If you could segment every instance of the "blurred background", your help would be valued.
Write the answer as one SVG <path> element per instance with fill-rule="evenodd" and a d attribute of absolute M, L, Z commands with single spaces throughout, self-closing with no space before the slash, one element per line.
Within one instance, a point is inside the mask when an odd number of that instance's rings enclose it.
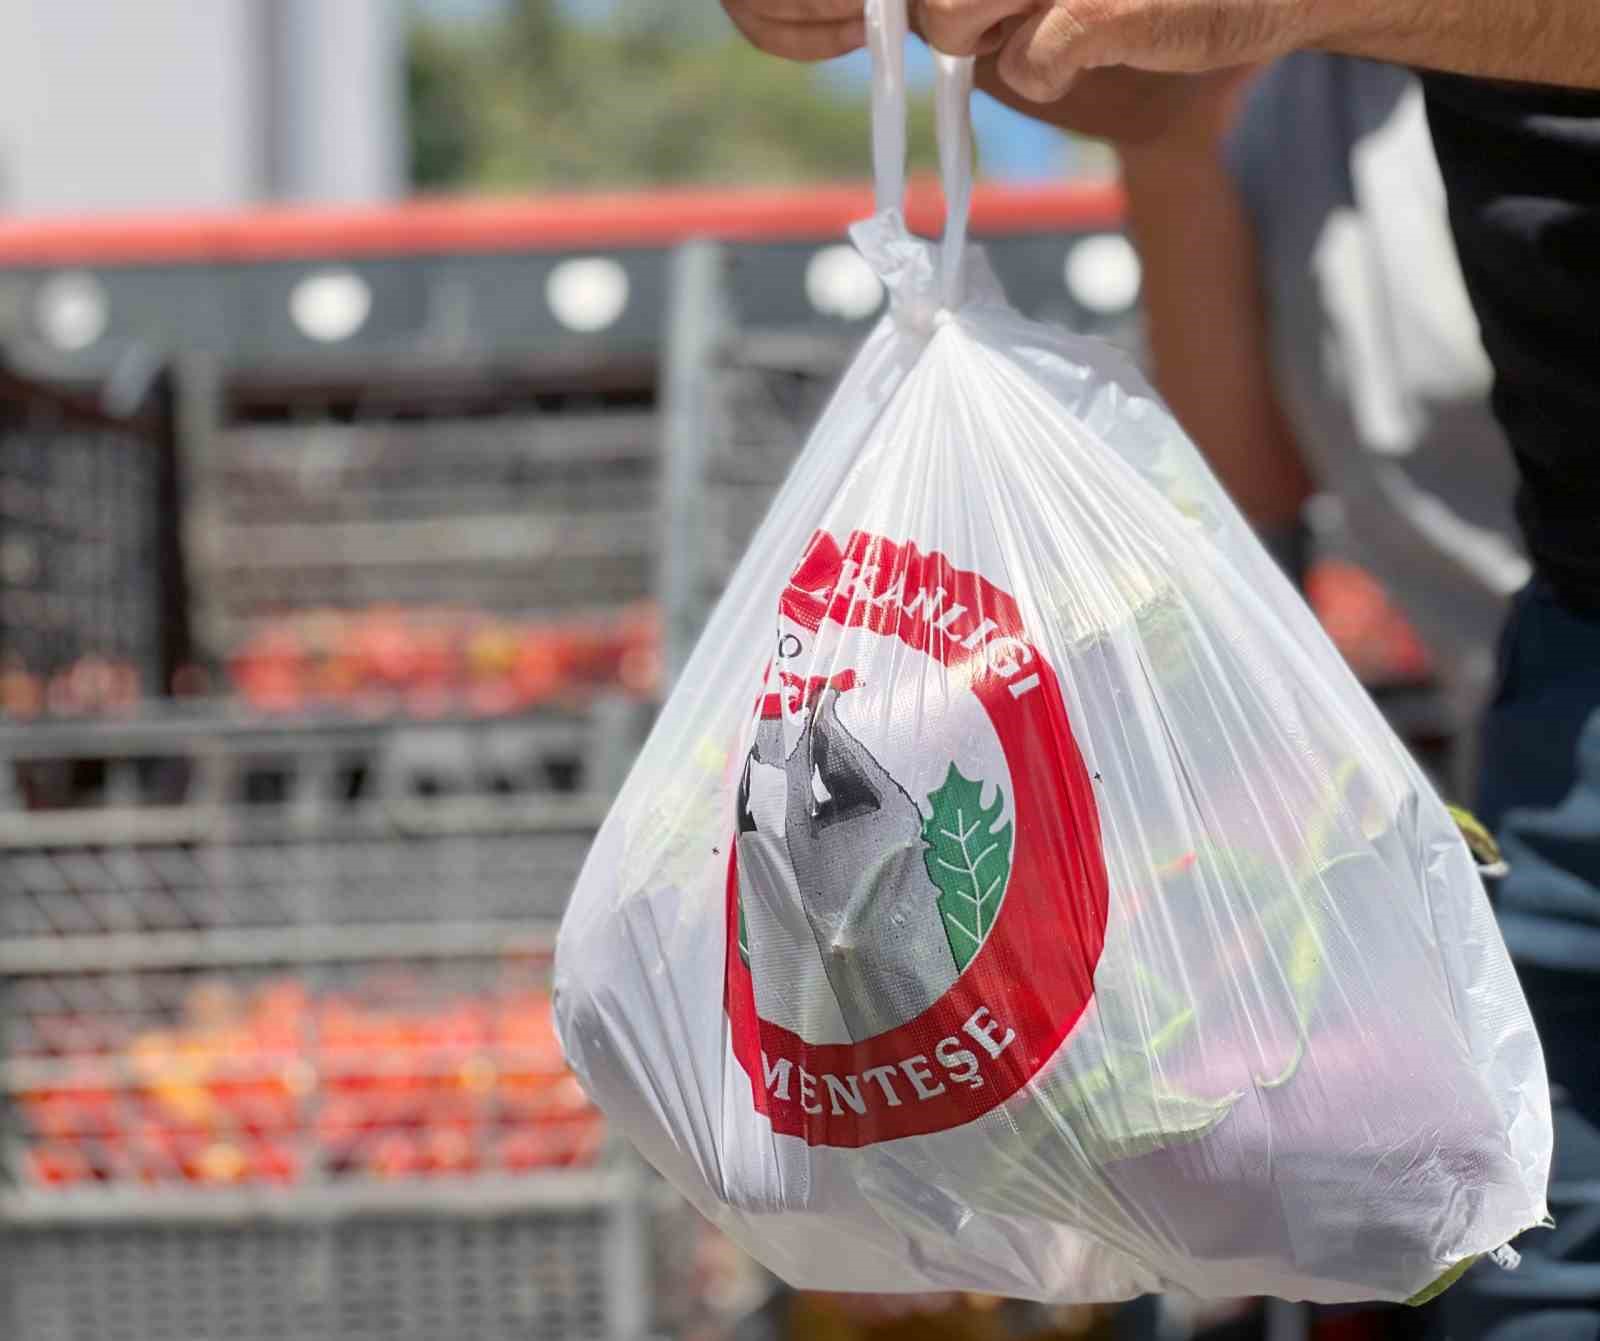
<path fill-rule="evenodd" d="M 593 0 L 7 0 L 0 13 L 0 1336 L 21 1341 L 741 1337 L 1191 1335 L 1223 1325 L 1179 1308 L 1056 1313 L 976 1300 L 907 1321 L 785 1296 L 619 1149 L 562 1066 L 546 996 L 553 930 L 588 843 L 682 657 L 884 295 L 844 235 L 870 208 L 865 61 L 781 66 L 739 43 L 713 0 L 632 5 Z M 1140 274 L 1110 153 L 979 100 L 977 232 L 1022 308 L 1144 355 Z M 1319 499 L 1310 596 L 1338 641 L 1442 783 L 1457 778 L 1467 712 L 1393 594 L 1363 568 L 1333 499 Z M 926 63 L 915 61 L 914 167 L 934 165 Z M 913 224 L 936 229 L 939 203 L 925 183 L 912 192 Z"/>

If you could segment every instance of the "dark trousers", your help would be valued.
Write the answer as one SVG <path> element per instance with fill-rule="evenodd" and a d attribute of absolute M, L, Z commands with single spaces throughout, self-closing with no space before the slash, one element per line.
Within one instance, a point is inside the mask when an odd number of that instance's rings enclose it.
<path fill-rule="evenodd" d="M 1600 619 L 1568 610 L 1537 581 L 1519 596 L 1502 641 L 1499 684 L 1484 727 L 1479 813 L 1499 836 L 1512 869 L 1496 892 L 1496 909 L 1543 1043 L 1556 1120 L 1556 1147 L 1550 1199 L 1556 1230 L 1532 1232 L 1517 1244 L 1524 1264 L 1513 1273 L 1482 1265 L 1435 1305 L 1440 1341 L 1600 1341 Z"/>

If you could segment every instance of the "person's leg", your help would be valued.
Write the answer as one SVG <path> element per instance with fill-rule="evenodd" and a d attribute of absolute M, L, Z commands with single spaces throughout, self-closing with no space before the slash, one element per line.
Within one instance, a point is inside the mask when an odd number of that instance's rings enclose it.
<path fill-rule="evenodd" d="M 1496 892 L 1497 912 L 1543 1043 L 1557 1125 L 1550 1199 L 1557 1229 L 1532 1232 L 1517 1244 L 1524 1263 L 1515 1273 L 1481 1266 L 1438 1302 L 1439 1335 L 1449 1341 L 1510 1341 L 1540 1337 L 1593 1337 L 1600 1318 L 1600 621 L 1567 610 L 1537 585 L 1519 597 L 1502 648 L 1501 682 L 1485 728 L 1479 809 L 1500 839 L 1511 870 Z"/>

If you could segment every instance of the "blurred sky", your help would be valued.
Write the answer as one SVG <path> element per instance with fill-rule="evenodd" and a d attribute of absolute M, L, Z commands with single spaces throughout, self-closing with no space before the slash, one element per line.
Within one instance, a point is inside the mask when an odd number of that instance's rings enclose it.
<path fill-rule="evenodd" d="M 1061 178 L 1069 173 L 1074 165 L 1070 142 L 1059 134 L 1015 114 L 981 95 L 974 103 L 974 118 L 982 166 L 988 176 L 1005 179 Z M 412 0 L 417 10 L 435 17 L 469 21 L 491 15 L 504 4 L 504 0 Z M 869 65 L 864 52 L 824 66 L 825 76 L 852 84 L 864 84 L 869 77 Z M 580 18 L 600 20 L 620 5 L 620 0 L 563 0 L 567 9 Z M 924 83 L 932 78 L 932 63 L 924 49 L 913 43 L 914 54 L 909 64 L 910 78 Z M 717 0 L 666 0 L 672 4 L 715 6 Z"/>

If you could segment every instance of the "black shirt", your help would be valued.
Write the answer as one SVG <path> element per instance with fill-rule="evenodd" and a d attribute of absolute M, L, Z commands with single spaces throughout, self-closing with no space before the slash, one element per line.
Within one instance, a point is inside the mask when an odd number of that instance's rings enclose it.
<path fill-rule="evenodd" d="M 1449 195 L 1451 219 L 1464 272 L 1496 373 L 1494 407 L 1511 443 L 1522 477 L 1517 506 L 1519 521 L 1537 571 L 1563 602 L 1578 610 L 1600 614 L 1600 93 L 1505 84 L 1430 73 L 1423 75 L 1436 151 Z"/>

